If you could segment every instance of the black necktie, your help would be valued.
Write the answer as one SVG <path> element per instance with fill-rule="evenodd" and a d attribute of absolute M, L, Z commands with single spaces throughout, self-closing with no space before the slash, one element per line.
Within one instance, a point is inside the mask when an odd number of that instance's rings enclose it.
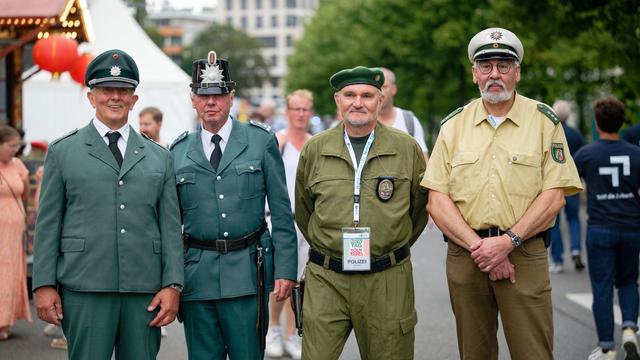
<path fill-rule="evenodd" d="M 120 138 L 121 134 L 118 132 L 110 132 L 105 135 L 108 137 L 109 143 L 108 147 L 114 156 L 119 166 L 121 167 L 123 160 L 122 154 L 121 153 L 117 145 L 118 139 Z"/>
<path fill-rule="evenodd" d="M 212 142 L 214 143 L 215 147 L 213 151 L 209 160 L 211 165 L 213 169 L 217 171 L 220 160 L 222 156 L 222 151 L 220 147 L 220 141 L 223 139 L 218 135 L 216 134 L 212 136 L 211 141 Z"/>

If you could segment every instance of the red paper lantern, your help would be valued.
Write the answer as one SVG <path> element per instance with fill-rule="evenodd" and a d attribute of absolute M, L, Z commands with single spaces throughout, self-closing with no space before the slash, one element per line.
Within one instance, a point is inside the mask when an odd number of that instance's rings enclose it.
<path fill-rule="evenodd" d="M 72 79 L 76 82 L 83 86 L 84 86 L 85 75 L 88 65 L 94 58 L 93 54 L 87 53 L 83 53 L 76 58 L 74 63 L 69 71 Z"/>
<path fill-rule="evenodd" d="M 42 69 L 52 72 L 54 77 L 58 77 L 60 73 L 69 70 L 78 56 L 77 50 L 78 44 L 76 40 L 70 39 L 57 35 L 52 35 L 46 38 L 38 40 L 33 47 L 33 57 L 34 63 Z"/>

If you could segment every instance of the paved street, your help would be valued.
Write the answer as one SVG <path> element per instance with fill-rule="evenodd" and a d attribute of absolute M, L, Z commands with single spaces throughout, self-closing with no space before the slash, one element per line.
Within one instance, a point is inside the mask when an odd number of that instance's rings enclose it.
<path fill-rule="evenodd" d="M 415 359 L 458 359 L 454 322 L 449 303 L 444 271 L 446 247 L 439 232 L 432 227 L 427 229 L 412 250 L 412 259 L 414 263 L 414 275 L 416 287 L 416 298 L 419 320 L 416 331 Z M 576 273 L 570 266 L 563 274 L 552 275 L 555 329 L 555 359 L 565 360 L 585 359 L 596 344 L 596 336 L 589 306 L 590 286 L 586 272 Z M 37 321 L 32 324 L 21 322 L 13 329 L 13 337 L 8 341 L 0 343 L 0 359 L 36 359 L 41 360 L 66 359 L 65 351 L 53 350 L 48 347 L 50 339 L 42 335 L 43 322 Z M 186 359 L 186 350 L 181 326 L 175 323 L 168 328 L 169 336 L 163 340 L 159 358 L 163 360 Z M 356 344 L 352 337 L 348 343 L 341 359 L 352 360 L 359 359 Z M 502 339 L 500 359 L 509 359 L 506 343 Z M 622 359 L 623 355 L 621 350 L 618 355 L 618 359 Z"/>

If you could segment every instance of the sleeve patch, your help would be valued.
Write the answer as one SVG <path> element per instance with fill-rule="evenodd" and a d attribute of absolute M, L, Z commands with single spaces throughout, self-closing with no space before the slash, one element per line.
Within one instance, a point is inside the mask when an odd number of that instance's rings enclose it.
<path fill-rule="evenodd" d="M 440 125 L 442 125 L 444 124 L 450 119 L 459 113 L 465 108 L 463 107 L 459 107 L 448 115 L 441 121 Z"/>
<path fill-rule="evenodd" d="M 564 145 L 561 143 L 552 143 L 551 146 L 551 154 L 554 161 L 561 164 L 566 162 L 566 159 L 564 151 Z"/>
<path fill-rule="evenodd" d="M 169 148 L 170 150 L 178 143 L 185 139 L 189 133 L 188 131 L 185 131 L 172 142 Z"/>
<path fill-rule="evenodd" d="M 560 121 L 560 120 L 553 110 L 547 105 L 545 104 L 539 103 L 537 106 L 538 111 L 542 113 L 548 118 L 556 125 L 561 122 Z"/>
<path fill-rule="evenodd" d="M 57 143 L 77 133 L 80 130 L 77 128 L 60 137 L 56 139 L 51 142 L 52 145 Z"/>
<path fill-rule="evenodd" d="M 269 133 L 272 133 L 272 128 L 268 125 L 264 123 L 253 120 L 251 120 L 250 119 L 249 124 L 259 128 Z"/>

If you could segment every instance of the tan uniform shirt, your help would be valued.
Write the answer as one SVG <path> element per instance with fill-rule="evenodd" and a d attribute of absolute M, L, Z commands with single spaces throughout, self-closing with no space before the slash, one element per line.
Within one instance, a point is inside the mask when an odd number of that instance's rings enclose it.
<path fill-rule="evenodd" d="M 509 229 L 520 219 L 537 196 L 544 190 L 563 187 L 565 195 L 572 195 L 583 189 L 573 160 L 569 153 L 567 142 L 561 125 L 555 123 L 538 109 L 538 102 L 517 94 L 515 101 L 504 122 L 496 130 L 491 126 L 481 99 L 474 100 L 443 124 L 429 161 L 426 173 L 421 185 L 429 189 L 448 194 L 460 211 L 467 223 L 474 229 L 484 229 L 494 227 Z"/>

